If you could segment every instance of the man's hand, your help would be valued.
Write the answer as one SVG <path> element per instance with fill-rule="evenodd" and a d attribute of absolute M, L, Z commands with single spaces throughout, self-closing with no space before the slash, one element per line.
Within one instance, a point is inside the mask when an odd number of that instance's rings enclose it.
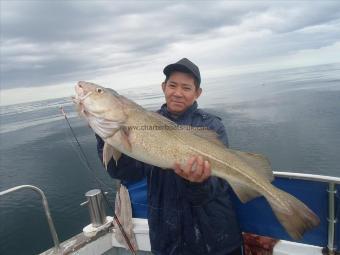
<path fill-rule="evenodd" d="M 183 169 L 178 162 L 175 163 L 174 168 L 175 173 L 177 174 L 183 178 L 188 180 L 192 182 L 200 182 L 198 183 L 205 181 L 211 174 L 211 168 L 210 164 L 206 159 L 205 162 L 201 156 L 192 156 L 187 162 L 186 166 Z"/>

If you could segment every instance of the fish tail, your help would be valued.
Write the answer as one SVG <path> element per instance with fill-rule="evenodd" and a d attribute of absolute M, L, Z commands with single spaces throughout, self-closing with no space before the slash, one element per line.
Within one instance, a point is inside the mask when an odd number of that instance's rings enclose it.
<path fill-rule="evenodd" d="M 276 216 L 287 232 L 294 240 L 301 239 L 304 233 L 309 230 L 319 225 L 320 221 L 317 215 L 312 211 L 302 202 L 293 196 L 281 190 L 275 188 L 276 190 L 276 197 L 270 196 L 271 197 L 266 196 L 267 200 L 268 201 Z"/>

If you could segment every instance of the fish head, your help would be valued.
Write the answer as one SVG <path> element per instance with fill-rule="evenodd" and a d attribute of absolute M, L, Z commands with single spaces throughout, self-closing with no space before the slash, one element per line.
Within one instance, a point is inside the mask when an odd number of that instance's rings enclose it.
<path fill-rule="evenodd" d="M 94 83 L 82 81 L 79 81 L 75 86 L 75 97 L 73 97 L 73 101 L 76 105 L 76 107 L 81 116 L 85 118 L 88 122 L 91 127 L 97 134 L 103 138 L 109 137 L 114 134 L 116 129 L 121 127 L 127 118 L 126 114 L 124 112 L 124 105 L 122 102 L 121 97 L 115 90 L 108 88 L 103 87 Z"/>

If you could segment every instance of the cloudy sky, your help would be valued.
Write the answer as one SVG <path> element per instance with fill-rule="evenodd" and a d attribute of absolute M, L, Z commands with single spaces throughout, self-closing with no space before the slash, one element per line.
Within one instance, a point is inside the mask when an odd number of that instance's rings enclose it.
<path fill-rule="evenodd" d="M 193 1 L 74 1 L 32 0 L 12 1 L 0 0 L 1 22 L 1 105 L 72 95 L 75 82 L 79 80 L 89 80 L 117 89 L 160 84 L 163 79 L 162 69 L 166 65 L 187 56 L 201 68 L 203 83 L 212 77 L 247 72 L 296 67 L 340 62 L 340 1 Z"/>

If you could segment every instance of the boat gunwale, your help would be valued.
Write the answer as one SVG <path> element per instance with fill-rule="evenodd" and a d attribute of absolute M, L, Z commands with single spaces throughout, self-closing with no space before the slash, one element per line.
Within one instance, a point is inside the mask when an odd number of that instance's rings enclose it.
<path fill-rule="evenodd" d="M 277 177 L 305 180 L 312 181 L 324 182 L 331 183 L 340 184 L 340 177 L 329 176 L 323 175 L 312 174 L 300 173 L 284 171 L 273 171 L 274 176 Z"/>

